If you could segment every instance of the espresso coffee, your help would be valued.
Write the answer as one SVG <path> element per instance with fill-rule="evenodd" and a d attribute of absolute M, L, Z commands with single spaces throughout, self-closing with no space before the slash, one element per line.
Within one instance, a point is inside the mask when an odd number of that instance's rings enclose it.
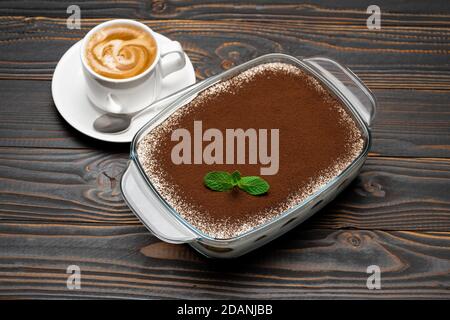
<path fill-rule="evenodd" d="M 138 158 L 149 179 L 165 201 L 189 223 L 208 236 L 218 239 L 225 239 L 238 236 L 276 217 L 316 192 L 347 168 L 364 151 L 365 141 L 358 125 L 345 105 L 312 76 L 295 66 L 283 63 L 270 63 L 254 67 L 228 80 L 220 82 L 199 93 L 194 100 L 179 109 L 158 126 L 154 128 L 138 143 Z M 203 133 L 210 128 L 224 133 L 230 128 L 254 129 L 258 130 L 277 129 L 279 133 L 279 166 L 277 172 L 264 175 L 261 171 L 261 164 L 250 163 L 251 154 L 247 153 L 244 161 L 231 164 L 225 162 L 208 164 L 203 161 L 190 164 L 182 164 L 171 162 L 171 153 L 177 142 L 171 139 L 172 132 L 180 128 L 187 130 L 195 137 L 195 126 L 201 120 Z M 256 196 L 234 189 L 224 192 L 218 192 L 208 189 L 203 182 L 204 175 L 212 171 L 232 171 L 239 170 L 242 176 L 262 176 L 271 186 L 266 194 Z M 197 141 L 203 145 L 203 149 L 207 148 L 209 138 Z"/>
<path fill-rule="evenodd" d="M 125 24 L 117 24 L 102 28 L 93 34 L 87 41 L 85 52 L 85 56 L 87 63 L 93 71 L 100 75 L 114 79 L 127 79 L 139 75 L 150 67 L 156 58 L 157 50 L 157 46 L 156 42 L 150 33 L 142 28 L 133 25 Z"/>

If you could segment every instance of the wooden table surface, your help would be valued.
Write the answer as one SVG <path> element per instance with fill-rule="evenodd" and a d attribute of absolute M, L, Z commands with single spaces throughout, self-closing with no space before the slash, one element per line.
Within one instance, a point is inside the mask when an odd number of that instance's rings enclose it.
<path fill-rule="evenodd" d="M 381 31 L 371 31 L 366 28 L 366 9 L 373 1 L 210 1 L 121 0 L 117 1 L 77 1 L 82 17 L 81 30 L 68 30 L 66 9 L 73 1 L 0 1 L 0 296 L 5 298 L 222 298 L 450 298 L 450 4 L 446 1 L 376 1 L 382 10 Z M 238 260 L 220 261 L 203 258 L 188 246 L 164 244 L 149 233 L 125 205 L 119 190 L 119 181 L 127 162 L 129 146 L 95 141 L 73 130 L 58 114 L 51 97 L 51 78 L 56 64 L 63 54 L 93 26 L 110 18 L 132 18 L 144 22 L 156 31 L 181 42 L 194 65 L 199 80 L 266 53 L 281 52 L 300 57 L 319 55 L 331 57 L 351 67 L 374 92 L 379 103 L 370 156 L 359 176 L 340 197 L 304 224 L 268 245 Z M 66 268 L 72 264 L 79 265 L 82 273 L 82 289 L 70 291 L 66 287 Z M 382 270 L 382 290 L 368 290 L 366 267 L 377 264 Z"/>

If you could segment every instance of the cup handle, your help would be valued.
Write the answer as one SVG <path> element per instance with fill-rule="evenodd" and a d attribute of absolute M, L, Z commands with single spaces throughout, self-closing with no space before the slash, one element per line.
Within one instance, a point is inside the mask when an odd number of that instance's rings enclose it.
<path fill-rule="evenodd" d="M 161 201 L 157 198 L 155 194 L 148 190 L 149 187 L 143 178 L 136 164 L 131 160 L 121 180 L 121 187 L 122 193 L 127 204 L 147 228 L 157 237 L 165 242 L 174 243 L 188 243 L 193 241 L 198 237 L 171 214 L 167 213 L 167 209 Z"/>
<path fill-rule="evenodd" d="M 165 44 L 160 47 L 160 53 L 161 59 L 160 63 L 162 76 L 163 78 L 170 74 L 183 68 L 186 63 L 185 54 L 182 48 L 180 43 L 176 41 L 172 41 L 169 43 Z"/>
<path fill-rule="evenodd" d="M 321 57 L 314 57 L 301 60 L 306 64 L 332 82 L 349 100 L 363 120 L 369 126 L 371 125 L 375 116 L 376 108 L 376 101 L 373 94 L 351 70 L 330 59 Z"/>

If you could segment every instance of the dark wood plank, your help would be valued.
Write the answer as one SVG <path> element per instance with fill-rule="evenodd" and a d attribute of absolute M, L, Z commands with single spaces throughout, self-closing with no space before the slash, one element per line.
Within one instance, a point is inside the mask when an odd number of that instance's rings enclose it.
<path fill-rule="evenodd" d="M 26 221 L 136 225 L 140 224 L 122 200 L 119 187 L 120 177 L 126 165 L 128 154 L 124 153 L 93 150 L 64 149 L 0 148 L 0 220 L 9 221 Z M 339 199 L 331 204 L 308 222 L 308 228 L 347 228 L 401 230 L 421 230 L 448 231 L 450 227 L 450 203 L 448 197 L 450 186 L 450 160 L 442 159 L 411 159 L 371 157 L 365 165 L 361 174 Z"/>
<path fill-rule="evenodd" d="M 202 257 L 187 246 L 166 244 L 156 239 L 141 226 L 104 226 L 30 223 L 26 224 L 2 223 L 0 229 L 0 296 L 19 298 L 81 297 L 86 298 L 206 298 L 226 299 L 231 298 L 362 298 L 375 299 L 400 298 L 425 298 L 448 299 L 450 295 L 450 233 L 393 232 L 354 230 L 297 230 L 285 236 L 247 256 L 231 261 L 210 260 Z M 74 263 L 81 268 L 81 289 L 72 291 L 66 289 L 66 268 Z M 376 264 L 381 268 L 381 290 L 367 290 L 367 266 Z"/>
<path fill-rule="evenodd" d="M 0 108 L 0 146 L 40 147 L 69 148 L 95 148 L 111 150 L 119 150 L 124 151 L 129 149 L 129 144 L 114 144 L 96 140 L 86 136 L 71 127 L 59 114 L 53 102 L 51 91 L 51 83 L 47 81 L 43 82 L 39 81 L 21 81 L 17 80 L 11 81 L 2 80 L 0 86 L 0 95 L 1 99 Z"/>
<path fill-rule="evenodd" d="M 144 18 L 220 20 L 250 20 L 263 18 L 267 20 L 292 20 L 305 19 L 305 16 L 313 16 L 320 23 L 333 23 L 332 20 L 344 23 L 351 23 L 351 18 L 365 20 L 366 16 L 366 8 L 373 3 L 369 0 L 357 1 L 345 0 L 338 3 L 322 0 L 311 0 L 307 1 L 289 0 L 278 1 L 260 0 L 243 1 L 237 0 L 209 0 L 205 1 L 191 0 L 132 0 L 120 0 L 116 1 L 108 0 L 96 1 L 80 0 L 75 3 L 82 9 L 84 18 L 127 18 L 140 19 Z M 436 1 L 428 3 L 416 0 L 408 1 L 408 5 L 402 2 L 382 1 L 376 2 L 382 9 L 385 24 L 403 24 L 414 25 L 415 20 L 411 16 L 420 18 L 421 24 L 437 25 L 434 16 L 441 17 L 450 10 L 444 1 Z M 0 15 L 9 16 L 16 15 L 57 17 L 61 18 L 67 16 L 66 9 L 74 1 L 62 0 L 55 2 L 50 2 L 43 0 L 3 0 L 0 4 Z M 325 17 L 329 19 L 320 19 Z"/>
<path fill-rule="evenodd" d="M 67 30 L 66 23 L 68 1 L 25 1 L 0 1 L 0 297 L 169 298 L 388 298 L 450 298 L 450 147 L 450 60 L 450 7 L 443 2 L 379 2 L 382 12 L 382 32 L 367 31 L 365 10 L 371 1 L 277 1 L 231 1 L 159 0 L 79 1 L 83 19 L 82 30 Z M 305 223 L 269 245 L 236 261 L 217 261 L 204 259 L 187 246 L 166 244 L 153 237 L 131 213 L 122 200 L 118 184 L 128 157 L 128 145 L 113 145 L 92 140 L 70 128 L 57 114 L 50 95 L 50 81 L 55 65 L 64 52 L 93 26 L 115 17 L 140 19 L 155 30 L 181 42 L 194 64 L 198 78 L 204 78 L 265 53 L 282 52 L 297 56 L 325 55 L 347 64 L 374 90 L 380 105 L 373 132 L 374 141 L 371 155 L 359 177 L 332 203 Z M 82 269 L 82 291 L 66 290 L 66 267 L 77 263 Z M 382 272 L 382 291 L 371 291 L 366 288 L 366 267 L 372 264 L 380 265 Z"/>
<path fill-rule="evenodd" d="M 137 220 L 123 201 L 120 190 L 120 178 L 125 168 L 128 157 L 126 153 L 103 152 L 94 150 L 62 149 L 8 149 L 2 148 L 0 152 L 0 200 L 1 219 L 10 220 L 31 220 L 76 222 L 129 223 L 137 223 Z"/>
<path fill-rule="evenodd" d="M 385 156 L 442 157 L 450 157 L 450 114 L 448 110 L 449 93 L 441 92 L 424 92 L 401 90 L 376 90 L 375 94 L 379 102 L 379 108 L 373 130 L 373 145 L 371 151 L 375 154 Z M 99 148 L 103 150 L 115 150 L 128 151 L 128 145 L 118 146 L 94 140 L 85 136 L 69 126 L 59 115 L 53 104 L 49 82 L 35 81 L 12 81 L 0 80 L 0 94 L 2 101 L 0 105 L 0 146 L 11 146 L 73 148 Z"/>
<path fill-rule="evenodd" d="M 450 114 L 449 110 L 450 92 L 420 92 L 416 90 L 374 90 L 378 103 L 378 108 L 372 131 L 373 137 L 373 144 L 370 150 L 375 154 L 387 156 L 420 157 L 450 157 Z"/>
<path fill-rule="evenodd" d="M 450 203 L 448 190 L 450 190 L 450 161 L 445 159 L 380 158 L 376 157 L 370 157 L 364 166 L 361 173 L 345 192 L 308 222 L 314 227 L 327 228 L 346 228 L 396 230 L 425 230 L 448 231 L 450 227 Z"/>
<path fill-rule="evenodd" d="M 369 31 L 365 25 L 365 20 L 357 20 L 349 24 L 335 22 L 331 26 L 329 17 L 322 17 L 329 23 L 325 24 L 317 23 L 315 16 L 311 21 L 298 20 L 290 21 L 277 20 L 268 22 L 264 15 L 253 21 L 240 21 L 218 20 L 211 21 L 193 20 L 141 20 L 156 31 L 180 41 L 194 64 L 198 77 L 203 78 L 216 74 L 232 66 L 237 65 L 263 54 L 281 52 L 300 57 L 320 55 L 331 57 L 353 68 L 372 89 L 385 89 L 450 90 L 450 66 L 448 56 L 450 52 L 450 22 L 438 28 L 425 24 L 417 27 L 408 28 L 391 26 L 384 26 L 382 32 Z M 4 17 L 0 26 L 0 79 L 27 79 L 50 80 L 56 63 L 69 47 L 83 37 L 88 30 L 97 24 L 108 19 L 83 19 L 82 30 L 67 30 L 65 19 L 10 17 Z M 442 16 L 443 21 L 450 17 Z"/>

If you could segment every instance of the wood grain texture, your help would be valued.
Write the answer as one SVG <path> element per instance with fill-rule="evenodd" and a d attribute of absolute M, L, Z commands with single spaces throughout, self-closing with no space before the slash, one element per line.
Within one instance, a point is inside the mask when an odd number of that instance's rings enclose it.
<path fill-rule="evenodd" d="M 128 153 L 120 153 L 102 152 L 97 150 L 12 148 L 0 148 L 0 220 L 13 221 L 26 221 L 110 224 L 140 224 L 123 201 L 120 192 L 120 178 L 127 164 Z M 366 229 L 440 231 L 450 231 L 450 202 L 448 198 L 450 187 L 450 160 L 440 159 L 411 159 L 371 157 L 364 166 L 362 172 L 354 182 L 338 199 L 323 210 L 308 222 L 310 228 L 351 228 Z"/>
<path fill-rule="evenodd" d="M 377 299 L 398 298 L 429 298 L 448 299 L 450 295 L 450 248 L 450 234 L 446 232 L 439 233 L 395 232 L 352 230 L 296 230 L 251 254 L 233 261 L 220 261 L 203 258 L 187 246 L 166 244 L 154 238 L 141 226 L 91 226 L 60 224 L 29 224 L 1 223 L 0 228 L 0 296 L 20 298 L 37 297 L 41 298 L 58 297 L 111 298 L 221 298 L 373 298 Z M 81 290 L 69 291 L 66 287 L 66 268 L 74 263 L 81 268 Z M 367 290 L 367 267 L 373 264 L 379 265 L 382 271 L 382 290 Z"/>
<path fill-rule="evenodd" d="M 373 89 L 393 89 L 448 90 L 450 86 L 450 66 L 448 58 L 450 51 L 450 23 L 437 30 L 433 27 L 425 25 L 415 28 L 383 26 L 383 33 L 366 30 L 365 19 L 359 19 L 350 24 L 336 22 L 335 26 L 318 23 L 315 15 L 311 21 L 295 20 L 268 21 L 263 15 L 259 19 L 239 22 L 226 20 L 205 21 L 201 20 L 176 20 L 169 23 L 165 20 L 141 20 L 156 31 L 180 41 L 196 68 L 197 76 L 202 79 L 266 53 L 281 52 L 300 57 L 323 55 L 333 58 L 351 67 Z M 61 19 L 18 17 L 2 17 L 0 22 L 0 79 L 27 79 L 50 80 L 56 63 L 68 48 L 83 37 L 90 28 L 107 19 L 84 19 L 81 30 L 69 30 L 66 26 L 66 19 Z M 324 20 L 329 21 L 329 17 L 323 16 Z"/>
<path fill-rule="evenodd" d="M 69 30 L 66 26 L 66 9 L 73 1 L 0 1 L 0 298 L 264 298 L 367 298 L 371 299 L 410 298 L 450 299 L 450 6 L 442 1 L 377 2 L 382 11 L 382 31 L 370 31 L 366 28 L 367 8 L 371 1 L 298 1 L 134 0 L 76 1 L 82 10 L 82 30 Z M 156 31 L 181 42 L 194 65 L 199 80 L 266 53 L 281 52 L 299 57 L 321 55 L 333 58 L 351 67 L 375 93 L 379 103 L 370 156 L 358 178 L 334 201 L 306 222 L 279 239 L 248 255 L 233 261 L 206 260 L 188 246 L 163 243 L 150 234 L 127 208 L 120 194 L 119 181 L 127 161 L 129 146 L 99 142 L 84 136 L 73 129 L 58 115 L 51 98 L 50 81 L 57 62 L 66 50 L 85 35 L 91 27 L 112 18 L 133 18 L 144 22 Z M 66 267 L 72 264 L 80 265 L 82 272 L 82 290 L 69 292 L 66 287 Z M 366 268 L 372 264 L 380 265 L 382 272 L 382 291 L 371 291 L 366 288 Z"/>
<path fill-rule="evenodd" d="M 366 18 L 366 8 L 373 3 L 369 0 L 358 1 L 344 0 L 337 3 L 324 0 L 311 0 L 307 1 L 289 0 L 274 1 L 268 0 L 252 0 L 243 2 L 239 0 L 149 0 L 104 0 L 100 1 L 80 0 L 76 2 L 82 10 L 84 18 L 121 18 L 125 17 L 136 19 L 149 18 L 208 20 L 235 20 L 239 21 L 256 19 L 275 20 L 291 20 L 314 19 L 315 23 L 337 24 L 350 21 L 356 17 L 362 20 Z M 416 25 L 414 24 L 437 26 L 444 24 L 450 20 L 446 15 L 450 10 L 440 1 L 428 3 L 417 0 L 408 1 L 408 7 L 401 2 L 380 1 L 379 5 L 382 9 L 386 24 L 398 24 Z M 30 17 L 42 16 L 58 18 L 67 17 L 66 8 L 74 2 L 63 0 L 52 2 L 41 0 L 3 0 L 0 4 L 0 15 L 9 16 L 20 16 L 24 15 Z M 321 16 L 329 18 L 320 20 Z"/>

